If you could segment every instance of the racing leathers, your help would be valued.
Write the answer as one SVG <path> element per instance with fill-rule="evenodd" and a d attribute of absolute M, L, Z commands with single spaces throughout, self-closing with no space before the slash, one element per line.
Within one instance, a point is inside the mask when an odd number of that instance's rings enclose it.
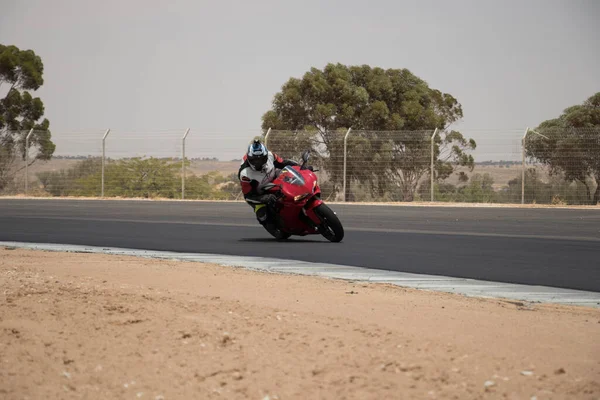
<path fill-rule="evenodd" d="M 279 174 L 282 169 L 287 166 L 295 166 L 300 164 L 292 160 L 285 160 L 272 152 L 268 151 L 267 161 L 260 170 L 253 169 L 249 162 L 245 154 L 238 172 L 242 191 L 245 201 L 254 209 L 256 217 L 260 224 L 264 225 L 269 224 L 273 224 L 273 221 L 271 209 L 276 200 L 276 195 L 264 191 L 264 186 L 274 180 Z"/>

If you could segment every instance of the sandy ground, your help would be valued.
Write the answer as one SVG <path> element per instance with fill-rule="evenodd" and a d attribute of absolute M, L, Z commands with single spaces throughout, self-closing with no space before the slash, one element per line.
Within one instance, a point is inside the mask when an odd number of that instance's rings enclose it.
<path fill-rule="evenodd" d="M 0 399 L 12 399 L 321 399 L 600 399 L 600 313 L 598 309 L 520 303 L 398 288 L 390 285 L 357 283 L 312 277 L 270 274 L 205 264 L 91 254 L 71 254 L 0 248 Z"/>

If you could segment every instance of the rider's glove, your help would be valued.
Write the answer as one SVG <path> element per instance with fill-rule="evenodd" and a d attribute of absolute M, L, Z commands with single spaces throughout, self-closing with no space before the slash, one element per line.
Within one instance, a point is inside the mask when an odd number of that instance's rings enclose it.
<path fill-rule="evenodd" d="M 275 203 L 277 199 L 277 197 L 273 194 L 266 194 L 261 196 L 259 201 L 264 204 L 266 204 L 270 206 L 273 206 Z"/>

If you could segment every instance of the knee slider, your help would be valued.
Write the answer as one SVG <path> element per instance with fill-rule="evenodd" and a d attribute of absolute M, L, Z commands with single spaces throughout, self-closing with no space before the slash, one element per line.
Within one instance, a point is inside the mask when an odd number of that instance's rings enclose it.
<path fill-rule="evenodd" d="M 256 211 L 256 216 L 259 222 L 265 222 L 267 219 L 267 211 L 266 207 L 262 207 L 262 208 Z"/>

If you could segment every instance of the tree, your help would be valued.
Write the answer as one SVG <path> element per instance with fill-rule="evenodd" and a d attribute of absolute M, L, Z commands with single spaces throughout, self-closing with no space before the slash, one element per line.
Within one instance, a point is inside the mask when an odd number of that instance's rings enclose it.
<path fill-rule="evenodd" d="M 56 149 L 49 131 L 49 121 L 45 118 L 41 120 L 44 114 L 44 106 L 42 101 L 39 97 L 33 98 L 29 91 L 39 89 L 43 83 L 43 64 L 41 58 L 31 50 L 21 50 L 14 46 L 0 45 L 0 90 L 5 84 L 10 85 L 4 98 L 0 99 L 0 190 L 4 189 L 12 180 L 18 171 L 15 167 L 15 163 L 18 158 L 25 160 L 26 148 L 26 137 L 30 129 L 34 130 L 29 141 L 29 147 L 37 150 L 34 158 L 30 161 L 31 165 L 37 160 L 49 160 Z"/>
<path fill-rule="evenodd" d="M 461 188 L 460 192 L 462 196 L 462 201 L 469 202 L 485 203 L 494 202 L 496 198 L 496 194 L 493 188 L 494 181 L 491 175 L 487 173 L 483 174 L 476 173 L 471 178 L 469 184 L 462 188 Z"/>
<path fill-rule="evenodd" d="M 418 181 L 430 168 L 430 136 L 436 128 L 444 132 L 436 138 L 434 145 L 436 179 L 446 179 L 459 165 L 473 167 L 474 159 L 465 152 L 476 147 L 476 143 L 455 131 L 447 132 L 448 127 L 463 116 L 462 107 L 453 96 L 430 88 L 427 83 L 406 69 L 385 69 L 367 66 L 347 66 L 339 64 L 329 64 L 322 70 L 311 68 L 301 79 L 291 78 L 282 86 L 282 90 L 274 96 L 272 108 L 262 116 L 262 130 L 268 129 L 311 132 L 318 140 L 311 143 L 318 154 L 325 154 L 322 163 L 332 181 L 339 187 L 343 179 L 343 146 L 345 132 L 351 127 L 354 132 L 348 138 L 347 179 L 367 183 L 373 193 L 379 196 L 399 192 L 399 200 L 412 201 Z M 303 149 L 293 149 L 296 154 Z M 324 148 L 324 152 L 319 151 L 318 147 Z"/>
<path fill-rule="evenodd" d="M 581 104 L 566 108 L 558 118 L 545 121 L 540 124 L 536 131 L 545 136 L 535 135 L 528 135 L 525 146 L 527 156 L 548 166 L 552 174 L 563 173 L 567 181 L 577 181 L 586 186 L 589 203 L 596 205 L 600 200 L 600 91 Z"/>
<path fill-rule="evenodd" d="M 589 194 L 584 184 L 578 181 L 565 181 L 563 173 L 556 173 L 550 177 L 548 182 L 543 181 L 539 171 L 535 168 L 530 168 L 525 173 L 525 183 L 524 187 L 525 203 L 547 204 L 565 202 L 568 204 L 585 204 L 589 203 Z M 503 188 L 499 195 L 502 202 L 513 203 L 521 202 L 522 178 L 520 174 L 508 182 L 507 186 Z"/>
<path fill-rule="evenodd" d="M 180 182 L 178 178 L 179 165 L 175 163 L 170 163 L 166 160 L 152 157 L 145 159 L 136 157 L 131 159 L 118 161 L 109 165 L 106 172 L 106 181 L 105 185 L 107 196 L 139 197 L 148 198 L 177 198 L 180 192 Z M 101 182 L 98 178 L 94 182 Z"/>
<path fill-rule="evenodd" d="M 167 159 L 150 158 L 146 159 L 138 157 L 109 162 L 105 170 L 105 180 L 106 196 L 110 197 L 145 198 L 181 198 L 181 186 L 180 163 L 174 163 Z M 90 158 L 78 162 L 68 170 L 40 172 L 37 176 L 44 191 L 54 196 L 87 196 L 94 197 L 99 195 L 101 191 L 101 158 Z M 192 199 L 227 199 L 234 198 L 239 192 L 239 183 L 237 183 L 237 174 L 233 174 L 228 177 L 221 177 L 217 171 L 198 176 L 192 174 L 186 177 L 186 197 Z"/>
<path fill-rule="evenodd" d="M 66 170 L 54 171 L 47 171 L 36 173 L 37 177 L 43 190 L 54 196 L 69 196 L 76 195 L 97 196 L 101 190 L 100 178 L 102 161 L 99 157 L 85 159 L 79 161 L 72 167 Z M 97 177 L 97 179 L 87 179 L 91 176 Z"/>

